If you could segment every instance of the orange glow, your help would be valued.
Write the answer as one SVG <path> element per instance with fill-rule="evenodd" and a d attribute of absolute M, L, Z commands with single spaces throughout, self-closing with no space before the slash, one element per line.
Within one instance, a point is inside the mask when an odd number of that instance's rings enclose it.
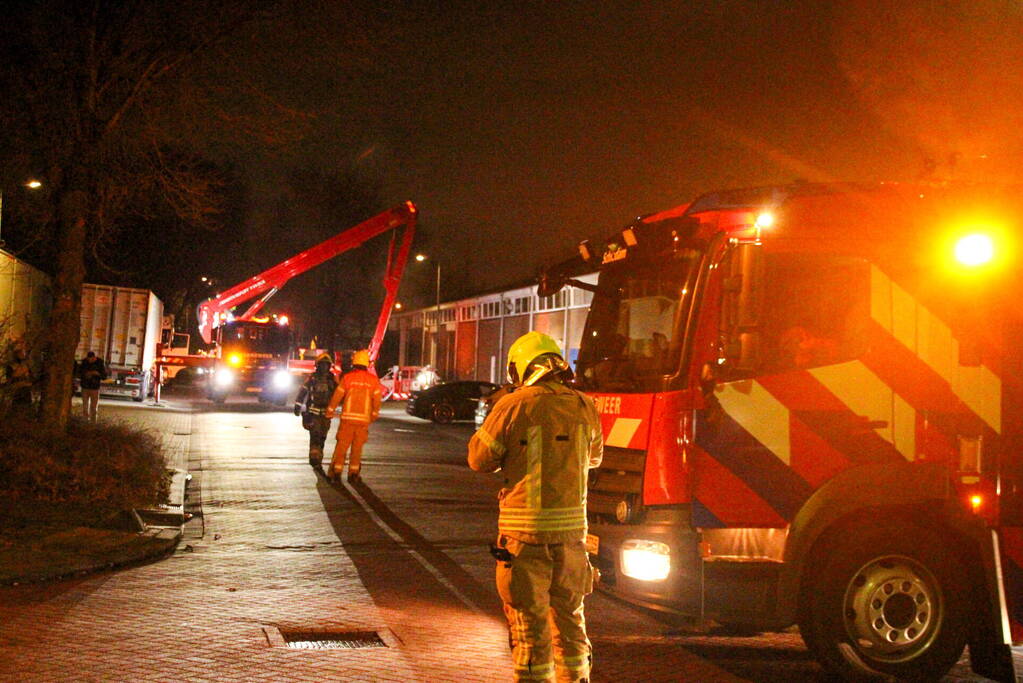
<path fill-rule="evenodd" d="M 974 495 L 970 497 L 970 504 L 973 511 L 976 512 L 981 506 L 983 502 L 982 496 L 978 495 Z"/>
<path fill-rule="evenodd" d="M 235 366 L 240 366 L 242 362 L 242 357 L 236 353 L 231 353 L 228 358 L 228 364 Z"/>
<path fill-rule="evenodd" d="M 288 325 L 289 321 L 289 317 L 287 315 L 283 315 L 278 318 L 278 324 L 283 326 L 284 325 Z"/>

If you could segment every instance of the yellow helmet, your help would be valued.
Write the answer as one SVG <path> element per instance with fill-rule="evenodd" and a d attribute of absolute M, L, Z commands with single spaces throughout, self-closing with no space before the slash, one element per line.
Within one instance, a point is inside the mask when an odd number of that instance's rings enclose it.
<path fill-rule="evenodd" d="M 315 360 L 315 364 L 318 365 L 321 363 L 325 362 L 331 365 L 333 364 L 333 359 L 329 353 L 325 352 L 320 352 L 322 353 L 318 354 Z"/>
<path fill-rule="evenodd" d="M 352 357 L 352 366 L 359 366 L 368 367 L 370 364 L 369 350 L 360 350 L 355 352 Z"/>
<path fill-rule="evenodd" d="M 530 331 L 516 340 L 509 349 L 508 356 L 508 380 L 514 384 L 525 386 L 529 386 L 551 372 L 567 370 L 568 365 L 563 358 L 561 350 L 553 338 L 537 331 Z M 533 369 L 528 376 L 526 374 L 532 363 Z"/>

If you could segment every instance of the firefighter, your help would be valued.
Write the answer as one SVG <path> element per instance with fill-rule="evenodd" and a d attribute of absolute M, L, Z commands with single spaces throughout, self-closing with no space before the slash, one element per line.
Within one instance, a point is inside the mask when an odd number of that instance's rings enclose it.
<path fill-rule="evenodd" d="M 328 476 L 333 482 L 338 480 L 344 467 L 347 453 L 351 449 L 347 480 L 355 484 L 360 478 L 362 448 L 368 437 L 369 425 L 378 418 L 382 401 L 380 380 L 368 370 L 370 359 L 368 350 L 360 350 L 353 354 L 351 371 L 345 374 L 334 392 L 327 409 L 327 419 L 332 419 L 340 405 L 341 412 L 336 444 L 328 471 Z"/>
<path fill-rule="evenodd" d="M 590 398 L 564 384 L 573 375 L 554 339 L 533 330 L 516 340 L 508 352 L 508 379 L 520 388 L 500 399 L 469 443 L 468 462 L 473 471 L 489 472 L 504 471 L 504 486 L 499 494 L 498 540 L 491 550 L 497 560 L 496 579 L 510 631 L 515 680 L 524 681 L 587 681 L 592 662 L 583 613 L 583 597 L 593 590 L 593 572 L 585 548 L 587 471 L 600 465 L 603 451 L 599 414 Z"/>
<path fill-rule="evenodd" d="M 294 414 L 302 416 L 303 427 L 309 431 L 309 463 L 315 468 L 319 468 L 323 459 L 323 450 L 331 422 L 326 415 L 328 405 L 338 385 L 331 370 L 333 364 L 331 356 L 327 353 L 320 353 L 316 359 L 314 372 L 308 376 L 299 391 L 294 404 Z"/>

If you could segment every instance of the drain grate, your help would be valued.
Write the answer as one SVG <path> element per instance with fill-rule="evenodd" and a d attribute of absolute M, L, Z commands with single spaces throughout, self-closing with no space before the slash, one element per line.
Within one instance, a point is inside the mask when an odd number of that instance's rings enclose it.
<path fill-rule="evenodd" d="M 356 649 L 388 646 L 377 631 L 293 631 L 281 630 L 280 633 L 287 648 L 309 650 L 336 649 Z"/>

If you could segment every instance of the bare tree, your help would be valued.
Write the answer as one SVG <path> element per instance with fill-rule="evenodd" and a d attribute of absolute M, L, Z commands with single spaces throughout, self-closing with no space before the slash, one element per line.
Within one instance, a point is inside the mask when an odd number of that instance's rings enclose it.
<path fill-rule="evenodd" d="M 299 123 L 303 116 L 244 89 L 244 83 L 220 84 L 221 88 L 239 87 L 213 107 L 214 89 L 203 87 L 197 64 L 274 9 L 275 2 L 251 0 L 82 0 L 75 2 L 21 0 L 7 4 L 0 34 L 0 85 L 8 95 L 0 108 L 0 121 L 7 132 L 2 146 L 6 157 L 26 158 L 44 170 L 52 208 L 50 228 L 55 249 L 52 311 L 46 337 L 46 373 L 41 406 L 42 419 L 65 425 L 69 413 L 73 358 L 79 335 L 81 296 L 87 251 L 124 207 L 141 193 L 159 193 L 183 220 L 199 224 L 211 222 L 217 212 L 218 179 L 206 173 L 196 156 L 180 148 L 174 153 L 175 123 L 179 133 L 209 120 L 208 126 L 226 125 L 241 134 L 279 144 L 288 122 Z M 220 104 L 246 105 L 258 98 L 261 106 L 233 115 Z"/>

